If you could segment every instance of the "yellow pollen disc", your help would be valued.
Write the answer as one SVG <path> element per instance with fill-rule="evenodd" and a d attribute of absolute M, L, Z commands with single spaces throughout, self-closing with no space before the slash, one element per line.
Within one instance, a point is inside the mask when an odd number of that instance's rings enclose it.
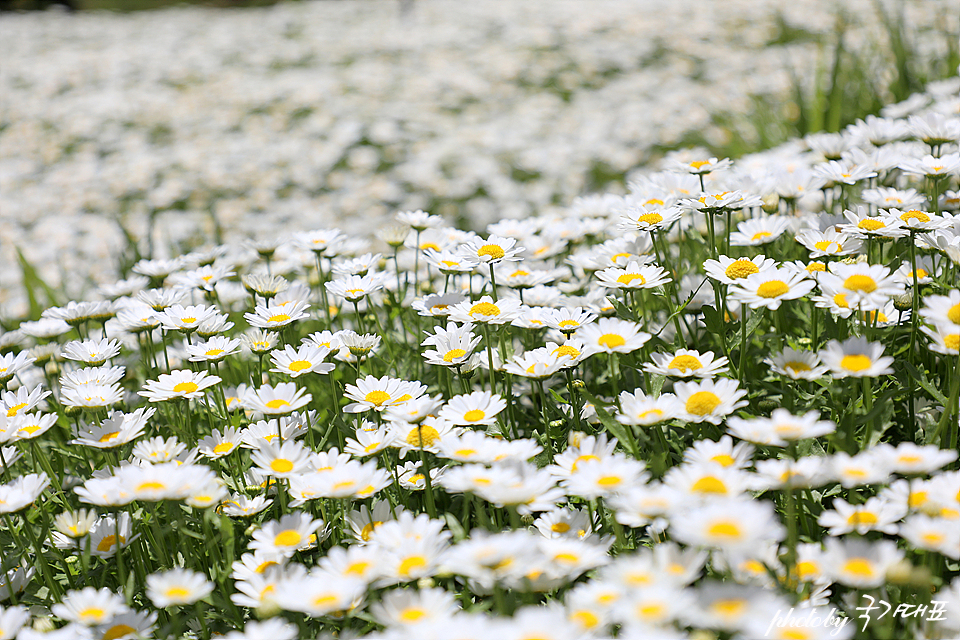
<path fill-rule="evenodd" d="M 579 356 L 581 352 L 575 348 L 567 345 L 564 345 L 559 347 L 554 350 L 553 354 L 559 356 L 557 357 L 567 356 L 575 358 Z"/>
<path fill-rule="evenodd" d="M 928 492 L 924 491 L 916 491 L 911 493 L 909 499 L 909 505 L 912 509 L 920 506 L 926 503 L 928 498 Z"/>
<path fill-rule="evenodd" d="M 727 488 L 723 481 L 713 476 L 704 476 L 698 480 L 691 488 L 692 491 L 698 493 L 723 494 L 727 494 Z"/>
<path fill-rule="evenodd" d="M 347 295 L 351 297 L 355 297 L 359 294 L 363 294 L 365 290 L 361 289 L 348 289 L 344 291 Z"/>
<path fill-rule="evenodd" d="M 840 245 L 834 242 L 823 240 L 825 241 L 819 241 L 814 244 L 815 248 L 820 251 L 827 253 L 836 253 L 841 249 Z"/>
<path fill-rule="evenodd" d="M 478 452 L 473 449 L 459 449 L 454 452 L 455 455 L 461 457 L 469 457 L 474 455 Z"/>
<path fill-rule="evenodd" d="M 356 482 L 352 480 L 347 480 L 332 484 L 332 490 L 343 490 L 348 489 L 354 486 Z"/>
<path fill-rule="evenodd" d="M 351 563 L 345 570 L 344 573 L 351 575 L 363 575 L 369 567 L 371 563 L 367 561 L 359 561 Z"/>
<path fill-rule="evenodd" d="M 695 169 L 699 169 L 705 166 L 710 164 L 710 160 L 703 160 L 701 161 L 694 161 L 690 163 L 690 166 Z"/>
<path fill-rule="evenodd" d="M 814 563 L 809 561 L 803 561 L 797 563 L 795 567 L 798 578 L 804 581 L 814 576 L 819 575 L 820 571 L 818 566 Z"/>
<path fill-rule="evenodd" d="M 274 460 L 270 462 L 270 468 L 274 471 L 278 473 L 287 473 L 293 470 L 294 466 L 293 462 L 286 459 L 279 458 Z"/>
<path fill-rule="evenodd" d="M 598 616 L 588 611 L 580 611 L 571 615 L 571 620 L 575 621 L 581 626 L 589 629 L 597 626 L 600 621 Z"/>
<path fill-rule="evenodd" d="M 726 268 L 725 274 L 728 278 L 735 279 L 739 279 L 744 278 L 751 274 L 758 273 L 759 269 L 753 261 L 745 259 L 741 259 L 735 261 Z"/>
<path fill-rule="evenodd" d="M 656 198 L 652 198 L 643 203 L 645 206 L 656 205 L 662 206 L 666 203 L 664 201 Z"/>
<path fill-rule="evenodd" d="M 425 242 L 420 245 L 420 249 L 423 251 L 429 250 L 431 249 L 437 251 L 441 251 L 440 247 L 436 243 L 430 242 Z"/>
<path fill-rule="evenodd" d="M 365 453 L 369 453 L 373 451 L 379 447 L 381 443 L 382 442 L 374 442 L 364 447 L 364 451 Z"/>
<path fill-rule="evenodd" d="M 376 527 L 383 523 L 380 521 L 375 521 L 365 525 L 361 531 L 361 538 L 364 542 L 369 541 L 370 536 Z"/>
<path fill-rule="evenodd" d="M 266 407 L 272 410 L 277 410 L 282 408 L 291 406 L 290 402 L 286 400 L 277 398 L 279 399 L 274 399 L 267 402 L 265 404 Z"/>
<path fill-rule="evenodd" d="M 639 274 L 626 273 L 617 277 L 617 282 L 621 284 L 627 285 L 631 285 L 633 281 L 639 279 L 641 285 L 646 283 L 645 278 Z"/>
<path fill-rule="evenodd" d="M 104 443 L 109 441 L 119 436 L 119 431 L 108 433 L 99 438 L 99 442 Z"/>
<path fill-rule="evenodd" d="M 505 254 L 504 249 L 498 245 L 494 244 L 488 244 L 482 246 L 478 251 L 478 256 L 482 257 L 489 256 L 493 260 L 497 260 L 503 258 Z"/>
<path fill-rule="evenodd" d="M 712 536 L 721 538 L 736 539 L 740 538 L 742 534 L 737 522 L 727 521 L 725 522 L 718 522 L 711 525 L 708 530 L 708 533 Z"/>
<path fill-rule="evenodd" d="M 681 355 L 672 359 L 667 368 L 670 369 L 677 369 L 684 373 L 685 373 L 689 370 L 696 370 L 702 368 L 702 364 L 696 357 L 689 355 Z"/>
<path fill-rule="evenodd" d="M 655 618 L 659 617 L 663 614 L 665 607 L 661 604 L 658 603 L 654 604 L 648 604 L 637 607 L 637 611 L 642 617 L 649 618 Z"/>
<path fill-rule="evenodd" d="M 435 305 L 430 308 L 431 312 L 440 312 L 444 311 L 448 309 L 449 305 L 443 304 L 438 304 L 436 305 Z"/>
<path fill-rule="evenodd" d="M 415 485 L 420 482 L 425 481 L 425 476 L 422 474 L 414 474 L 408 478 L 408 483 Z"/>
<path fill-rule="evenodd" d="M 947 313 L 947 319 L 954 324 L 960 324 L 960 302 L 950 308 Z"/>
<path fill-rule="evenodd" d="M 570 525 L 565 522 L 557 522 L 551 526 L 551 531 L 558 533 L 565 533 L 570 530 Z"/>
<path fill-rule="evenodd" d="M 922 540 L 931 546 L 937 546 L 941 544 L 944 539 L 944 535 L 938 532 L 927 532 L 920 536 Z"/>
<path fill-rule="evenodd" d="M 810 640 L 811 636 L 811 631 L 801 628 L 786 628 L 779 631 L 781 640 Z"/>
<path fill-rule="evenodd" d="M 785 364 L 784 369 L 790 370 L 795 373 L 811 371 L 812 369 L 809 365 L 804 362 L 798 361 L 793 361 Z"/>
<path fill-rule="evenodd" d="M 916 220 L 922 223 L 926 223 L 930 221 L 930 217 L 926 214 L 918 210 L 910 210 L 901 215 L 900 218 L 902 221 L 909 224 L 911 220 Z"/>
<path fill-rule="evenodd" d="M 312 365 L 312 363 L 306 360 L 298 360 L 291 362 L 288 366 L 289 370 L 297 372 L 310 368 Z"/>
<path fill-rule="evenodd" d="M 180 382 L 172 388 L 175 393 L 186 394 L 193 393 L 197 391 L 199 387 L 195 382 Z"/>
<path fill-rule="evenodd" d="M 300 545 L 303 541 L 303 537 L 297 530 L 285 530 L 276 535 L 274 542 L 275 546 L 282 547 L 291 547 Z"/>
<path fill-rule="evenodd" d="M 561 321 L 557 325 L 562 328 L 578 327 L 581 325 L 577 321 L 569 319 Z"/>
<path fill-rule="evenodd" d="M 500 310 L 498 306 L 492 303 L 486 302 L 481 302 L 473 305 L 469 311 L 470 315 L 478 314 L 489 317 L 500 315 Z"/>
<path fill-rule="evenodd" d="M 774 298 L 785 295 L 790 291 L 789 287 L 785 282 L 777 280 L 774 280 L 765 282 L 758 287 L 757 291 L 757 295 L 763 298 Z"/>
<path fill-rule="evenodd" d="M 474 422 L 485 419 L 485 411 L 477 409 L 467 411 L 464 415 L 464 420 L 470 422 Z"/>
<path fill-rule="evenodd" d="M 960 350 L 960 334 L 951 334 L 944 337 L 944 344 L 947 349 L 954 350 Z"/>
<path fill-rule="evenodd" d="M 337 597 L 333 595 L 324 595 L 316 598 L 312 601 L 313 605 L 317 607 L 322 607 L 334 605 L 338 602 Z"/>
<path fill-rule="evenodd" d="M 212 349 L 207 351 L 206 351 L 204 355 L 208 356 L 213 357 L 217 356 L 223 353 L 225 351 L 222 349 Z"/>
<path fill-rule="evenodd" d="M 222 454 L 231 452 L 234 448 L 234 444 L 229 442 L 223 442 L 213 447 L 213 452 L 218 454 Z"/>
<path fill-rule="evenodd" d="M 165 595 L 169 598 L 182 599 L 186 598 L 190 596 L 190 590 L 183 587 L 172 587 L 166 590 Z"/>
<path fill-rule="evenodd" d="M 841 293 L 834 296 L 833 300 L 836 305 L 841 308 L 849 308 L 849 305 L 846 299 L 846 294 Z"/>
<path fill-rule="evenodd" d="M 651 409 L 640 413 L 637 417 L 640 419 L 645 419 L 649 416 L 653 415 L 654 416 L 659 417 L 663 415 L 663 411 L 659 409 Z"/>
<path fill-rule="evenodd" d="M 631 254 L 626 252 L 623 252 L 615 254 L 611 257 L 611 262 L 616 263 L 619 259 L 624 258 L 628 258 L 632 255 Z"/>
<path fill-rule="evenodd" d="M 197 319 L 194 317 L 183 317 L 185 318 L 181 318 L 181 323 L 186 324 L 190 324 L 196 322 Z"/>
<path fill-rule="evenodd" d="M 686 402 L 685 408 L 687 412 L 694 415 L 703 416 L 712 412 L 723 401 L 715 394 L 708 391 L 700 391 L 691 395 Z"/>
<path fill-rule="evenodd" d="M 804 268 L 808 273 L 821 272 L 826 272 L 826 267 L 823 263 L 819 262 L 812 262 Z"/>
<path fill-rule="evenodd" d="M 412 556 L 403 560 L 398 567 L 398 574 L 402 576 L 408 576 L 419 569 L 424 569 L 429 565 L 423 556 Z"/>
<path fill-rule="evenodd" d="M 858 222 L 858 228 L 863 229 L 870 231 L 874 231 L 885 227 L 886 225 L 881 221 L 874 218 L 864 218 Z"/>
<path fill-rule="evenodd" d="M 524 277 L 529 275 L 531 274 L 527 271 L 520 269 L 510 274 L 510 278 Z"/>
<path fill-rule="evenodd" d="M 391 404 L 400 404 L 412 399 L 412 396 L 408 394 L 403 394 L 391 402 Z"/>
<path fill-rule="evenodd" d="M 111 534 L 101 539 L 97 546 L 97 550 L 101 552 L 108 552 L 114 547 L 117 539 L 115 535 Z M 125 537 L 120 535 L 120 545 L 127 543 Z"/>
<path fill-rule="evenodd" d="M 405 440 L 411 446 L 417 448 L 427 447 L 431 446 L 440 439 L 440 433 L 434 428 L 427 425 L 422 425 L 411 430 Z"/>
<path fill-rule="evenodd" d="M 117 640 L 125 636 L 136 632 L 136 628 L 123 624 L 118 624 L 108 629 L 103 635 L 101 640 Z"/>
<path fill-rule="evenodd" d="M 591 454 L 586 454 L 578 457 L 574 462 L 571 468 L 572 471 L 576 472 L 579 464 L 590 461 L 600 461 L 600 458 L 598 456 Z"/>
<path fill-rule="evenodd" d="M 872 364 L 872 362 L 868 356 L 861 354 L 856 354 L 852 355 L 848 355 L 843 357 L 840 363 L 841 368 L 850 371 L 857 372 L 867 370 Z"/>
<path fill-rule="evenodd" d="M 578 562 L 580 558 L 576 555 L 571 553 L 560 553 L 555 555 L 553 559 L 558 562 L 563 562 L 573 564 Z"/>
<path fill-rule="evenodd" d="M 848 517 L 847 522 L 848 525 L 853 525 L 854 527 L 862 525 L 874 525 L 878 523 L 878 519 L 876 515 L 870 512 L 864 511 L 856 511 Z"/>
<path fill-rule="evenodd" d="M 638 217 L 637 221 L 641 223 L 645 223 L 652 226 L 662 221 L 663 217 L 659 213 L 651 212 Z"/>
<path fill-rule="evenodd" d="M 380 406 L 392 399 L 390 395 L 384 391 L 380 390 L 375 390 L 368 393 L 364 396 L 364 400 L 376 406 Z"/>
<path fill-rule="evenodd" d="M 466 351 L 463 349 L 455 349 L 448 351 L 443 357 L 444 362 L 451 362 L 456 359 L 464 357 L 466 355 Z"/>
<path fill-rule="evenodd" d="M 141 491 L 158 490 L 162 490 L 166 489 L 166 485 L 160 482 L 156 481 L 148 481 L 140 484 L 136 487 L 136 491 L 141 492 Z"/>
<path fill-rule="evenodd" d="M 848 277 L 844 282 L 844 288 L 853 291 L 860 291 L 868 293 L 875 291 L 877 288 L 877 283 L 872 277 L 865 275 L 858 274 Z"/>
<path fill-rule="evenodd" d="M 622 479 L 620 476 L 611 475 L 607 476 L 602 476 L 597 480 L 597 484 L 603 487 L 611 487 L 616 486 L 622 483 Z"/>
<path fill-rule="evenodd" d="M 848 560 L 843 566 L 843 571 L 856 576 L 866 578 L 872 578 L 874 575 L 874 567 L 867 559 L 861 558 L 853 558 Z"/>
<path fill-rule="evenodd" d="M 426 617 L 427 613 L 421 609 L 417 609 L 409 608 L 411 609 L 406 609 L 399 615 L 401 621 L 408 622 L 415 622 L 420 620 Z"/>
<path fill-rule="evenodd" d="M 927 271 L 921 268 L 916 270 L 916 276 L 918 279 L 922 279 L 927 277 L 929 275 Z M 914 274 L 915 273 L 911 271 L 909 275 L 912 278 Z"/>
<path fill-rule="evenodd" d="M 750 572 L 756 575 L 766 575 L 766 569 L 764 565 L 755 559 L 752 559 L 745 562 L 740 568 L 745 571 Z"/>
<path fill-rule="evenodd" d="M 622 335 L 609 333 L 601 335 L 598 340 L 598 344 L 609 349 L 614 349 L 618 347 L 623 346 L 626 342 Z"/>
<path fill-rule="evenodd" d="M 713 602 L 710 606 L 711 611 L 726 617 L 739 617 L 745 610 L 748 604 L 743 600 L 721 600 Z"/>
<path fill-rule="evenodd" d="M 713 456 L 710 460 L 719 464 L 724 467 L 728 467 L 733 465 L 735 461 L 733 457 L 727 454 L 720 454 Z"/>
<path fill-rule="evenodd" d="M 290 316 L 286 314 L 277 314 L 269 317 L 267 322 L 285 322 L 291 320 Z"/>
<path fill-rule="evenodd" d="M 772 233 L 765 231 L 755 233 L 751 238 L 751 241 L 758 241 L 764 238 L 771 237 Z"/>

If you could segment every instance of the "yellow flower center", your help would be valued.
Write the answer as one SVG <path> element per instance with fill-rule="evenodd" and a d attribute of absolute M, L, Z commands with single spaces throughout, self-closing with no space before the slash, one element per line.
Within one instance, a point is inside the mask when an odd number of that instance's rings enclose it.
<path fill-rule="evenodd" d="M 874 218 L 864 218 L 858 222 L 858 228 L 863 229 L 870 231 L 874 231 L 885 227 L 885 224 L 881 221 Z"/>
<path fill-rule="evenodd" d="M 853 291 L 860 291 L 868 293 L 875 291 L 877 288 L 877 283 L 873 278 L 867 275 L 857 274 L 849 277 L 844 281 L 844 288 Z"/>
<path fill-rule="evenodd" d="M 626 341 L 621 335 L 609 333 L 601 335 L 598 340 L 598 344 L 609 349 L 614 349 L 624 345 Z"/>
<path fill-rule="evenodd" d="M 553 355 L 560 357 L 568 356 L 574 358 L 578 357 L 582 353 L 577 349 L 568 345 L 564 345 L 559 347 L 554 350 Z"/>
<path fill-rule="evenodd" d="M 418 570 L 425 569 L 428 565 L 427 560 L 422 556 L 411 556 L 403 560 L 398 567 L 398 574 L 405 577 Z"/>
<path fill-rule="evenodd" d="M 427 616 L 427 614 L 424 610 L 416 608 L 408 608 L 401 612 L 399 617 L 401 621 L 408 622 L 416 622 Z"/>
<path fill-rule="evenodd" d="M 735 463 L 735 459 L 731 456 L 727 454 L 720 454 L 713 456 L 710 460 L 724 467 L 730 467 Z"/>
<path fill-rule="evenodd" d="M 427 447 L 431 446 L 440 439 L 440 434 L 436 429 L 428 425 L 421 425 L 410 430 L 405 440 L 409 445 L 415 448 Z"/>
<path fill-rule="evenodd" d="M 443 357 L 444 362 L 451 362 L 456 359 L 461 358 L 466 355 L 466 351 L 463 349 L 455 349 L 448 351 Z"/>
<path fill-rule="evenodd" d="M 697 480 L 691 488 L 691 491 L 698 493 L 725 494 L 728 492 L 727 488 L 723 481 L 713 476 L 705 476 Z"/>
<path fill-rule="evenodd" d="M 297 531 L 292 529 L 283 531 L 276 535 L 274 542 L 274 545 L 278 547 L 291 547 L 300 545 L 303 540 L 303 536 Z"/>
<path fill-rule="evenodd" d="M 676 356 L 668 365 L 668 369 L 677 369 L 684 373 L 685 373 L 689 370 L 696 370 L 702 368 L 702 364 L 696 357 L 689 355 Z"/>
<path fill-rule="evenodd" d="M 615 475 L 608 475 L 600 477 L 597 481 L 597 485 L 604 487 L 611 487 L 619 485 L 622 483 L 622 477 Z"/>
<path fill-rule="evenodd" d="M 960 324 L 960 302 L 950 308 L 947 313 L 947 319 L 954 324 Z"/>
<path fill-rule="evenodd" d="M 631 285 L 634 280 L 639 279 L 641 285 L 646 283 L 645 278 L 639 274 L 626 273 L 617 277 L 617 282 L 621 284 L 627 285 Z"/>
<path fill-rule="evenodd" d="M 217 454 L 221 454 L 228 453 L 233 450 L 234 446 L 233 443 L 228 442 L 224 442 L 217 445 L 213 448 L 213 452 Z"/>
<path fill-rule="evenodd" d="M 364 396 L 364 400 L 376 406 L 381 406 L 390 400 L 391 396 L 383 390 L 375 390 L 368 393 Z"/>
<path fill-rule="evenodd" d="M 690 163 L 690 166 L 695 169 L 699 169 L 705 166 L 710 164 L 710 160 L 701 160 L 699 161 L 694 161 Z"/>
<path fill-rule="evenodd" d="M 116 430 L 116 432 L 107 433 L 99 438 L 99 443 L 104 443 L 109 441 L 119 436 L 120 432 Z"/>
<path fill-rule="evenodd" d="M 944 337 L 944 344 L 947 349 L 954 350 L 960 350 L 960 334 L 951 334 Z"/>
<path fill-rule="evenodd" d="M 640 223 L 645 223 L 652 226 L 658 223 L 663 221 L 663 217 L 659 213 L 651 212 L 638 217 L 637 221 Z"/>
<path fill-rule="evenodd" d="M 453 454 L 459 457 L 469 457 L 474 455 L 478 452 L 474 449 L 458 449 Z"/>
<path fill-rule="evenodd" d="M 133 627 L 123 624 L 118 624 L 108 629 L 103 635 L 101 640 L 117 640 L 127 635 L 135 633 L 137 630 Z"/>
<path fill-rule="evenodd" d="M 101 552 L 108 552 L 115 546 L 117 538 L 114 534 L 110 534 L 101 539 L 97 546 L 97 550 Z M 120 535 L 120 545 L 127 543 L 125 537 Z"/>
<path fill-rule="evenodd" d="M 932 531 L 924 533 L 920 536 L 922 540 L 931 546 L 937 546 L 941 544 L 944 539 L 944 535 L 941 533 Z"/>
<path fill-rule="evenodd" d="M 688 399 L 685 406 L 687 412 L 694 415 L 703 416 L 712 412 L 722 401 L 717 395 L 712 392 L 706 391 L 700 391 L 691 395 Z"/>
<path fill-rule="evenodd" d="M 567 319 L 559 322 L 558 326 L 562 328 L 578 327 L 580 326 L 579 322 L 571 319 Z"/>
<path fill-rule="evenodd" d="M 335 605 L 338 601 L 337 597 L 333 595 L 323 595 L 313 599 L 312 604 L 316 607 L 324 607 L 331 606 Z"/>
<path fill-rule="evenodd" d="M 841 368 L 850 371 L 857 372 L 866 370 L 872 365 L 872 361 L 868 356 L 861 354 L 851 354 L 843 357 L 840 364 Z"/>
<path fill-rule="evenodd" d="M 586 454 L 578 457 L 574 462 L 571 468 L 572 472 L 576 472 L 580 463 L 591 461 L 600 461 L 600 458 L 598 456 L 591 454 Z"/>
<path fill-rule="evenodd" d="M 911 210 L 901 214 L 900 219 L 904 222 L 909 224 L 911 220 L 916 220 L 922 223 L 926 223 L 930 221 L 930 217 L 926 214 L 918 210 Z"/>
<path fill-rule="evenodd" d="M 588 611 L 578 611 L 570 616 L 571 620 L 577 623 L 582 627 L 588 629 L 595 627 L 599 624 L 600 620 L 596 614 Z"/>
<path fill-rule="evenodd" d="M 810 640 L 812 633 L 808 630 L 800 628 L 786 628 L 779 631 L 781 640 Z"/>
<path fill-rule="evenodd" d="M 291 362 L 288 366 L 289 370 L 296 372 L 302 371 L 311 367 L 312 363 L 306 360 L 298 360 Z"/>
<path fill-rule="evenodd" d="M 498 245 L 494 244 L 488 244 L 482 246 L 478 251 L 478 256 L 480 257 L 489 256 L 493 260 L 497 260 L 503 258 L 505 254 L 504 249 Z"/>
<path fill-rule="evenodd" d="M 815 243 L 814 246 L 817 250 L 826 253 L 834 253 L 838 252 L 842 248 L 839 244 L 834 242 L 823 240 Z"/>
<path fill-rule="evenodd" d="M 834 303 L 841 308 L 849 308 L 849 304 L 847 302 L 845 293 L 841 293 L 835 295 L 833 299 Z"/>
<path fill-rule="evenodd" d="M 759 269 L 753 261 L 745 259 L 739 259 L 730 264 L 725 271 L 725 275 L 731 279 L 739 279 L 744 278 L 751 274 L 758 273 Z"/>
<path fill-rule="evenodd" d="M 795 567 L 797 575 L 800 580 L 805 581 L 809 578 L 814 576 L 819 575 L 820 571 L 818 566 L 814 563 L 810 561 L 802 561 L 797 563 Z"/>
<path fill-rule="evenodd" d="M 708 529 L 708 534 L 716 538 L 738 539 L 743 535 L 738 524 L 733 521 L 722 521 L 712 524 Z"/>
<path fill-rule="evenodd" d="M 464 415 L 464 420 L 470 422 L 474 422 L 485 419 L 485 412 L 481 410 L 477 409 L 467 411 Z"/>
<path fill-rule="evenodd" d="M 168 598 L 182 600 L 190 596 L 190 591 L 183 587 L 172 587 L 166 590 L 165 594 Z"/>
<path fill-rule="evenodd" d="M 855 511 L 847 518 L 847 524 L 856 527 L 862 525 L 874 525 L 878 523 L 878 519 L 876 515 L 867 511 Z"/>
<path fill-rule="evenodd" d="M 794 373 L 807 372 L 813 370 L 807 363 L 799 361 L 792 361 L 784 364 L 784 369 L 793 371 Z"/>
<path fill-rule="evenodd" d="M 567 522 L 560 522 L 554 523 L 551 527 L 551 531 L 558 533 L 565 533 L 570 530 L 570 526 Z"/>
<path fill-rule="evenodd" d="M 197 391 L 199 387 L 195 382 L 189 381 L 187 382 L 183 382 L 176 384 L 173 388 L 173 392 L 181 394 L 186 394 L 193 393 Z"/>
<path fill-rule="evenodd" d="M 223 353 L 225 351 L 222 349 L 211 349 L 206 351 L 204 355 L 211 357 L 214 357 L 219 355 Z"/>
<path fill-rule="evenodd" d="M 287 473 L 293 470 L 294 466 L 293 462 L 287 459 L 280 458 L 273 460 L 270 464 L 270 468 L 274 471 L 278 473 Z"/>
<path fill-rule="evenodd" d="M 826 272 L 826 267 L 824 263 L 818 262 L 812 262 L 806 266 L 805 269 L 808 273 L 821 272 Z"/>
<path fill-rule="evenodd" d="M 765 231 L 761 231 L 756 233 L 751 237 L 751 241 L 758 241 L 764 238 L 771 237 L 773 233 Z"/>
<path fill-rule="evenodd" d="M 657 198 L 652 198 L 642 203 L 647 206 L 655 205 L 662 206 L 666 203 L 662 200 Z"/>
<path fill-rule="evenodd" d="M 724 617 L 734 618 L 739 617 L 745 610 L 748 604 L 743 600 L 718 600 L 710 605 L 710 610 Z"/>
<path fill-rule="evenodd" d="M 789 287 L 785 282 L 778 280 L 774 280 L 765 282 L 758 287 L 757 291 L 757 295 L 764 298 L 774 298 L 785 295 L 790 291 Z"/>
<path fill-rule="evenodd" d="M 470 310 L 470 315 L 478 314 L 489 317 L 500 315 L 500 310 L 498 306 L 492 303 L 486 302 L 481 302 L 473 305 Z"/>
<path fill-rule="evenodd" d="M 382 524 L 382 521 L 375 521 L 365 525 L 361 531 L 361 538 L 364 542 L 368 541 L 375 528 L 381 524 Z"/>
<path fill-rule="evenodd" d="M 265 403 L 266 407 L 272 410 L 278 410 L 292 405 L 287 400 L 276 398 L 278 399 L 273 399 Z"/>
<path fill-rule="evenodd" d="M 183 324 L 189 324 L 197 322 L 195 317 L 184 317 L 180 319 Z"/>
<path fill-rule="evenodd" d="M 847 560 L 843 567 L 844 572 L 858 577 L 867 578 L 872 578 L 874 575 L 874 568 L 870 561 L 864 558 L 852 558 Z"/>
<path fill-rule="evenodd" d="M 20 409 L 26 407 L 29 403 L 24 402 L 12 406 L 8 409 L 7 413 L 7 417 L 12 417 L 16 415 Z"/>
<path fill-rule="evenodd" d="M 166 489 L 166 485 L 160 482 L 156 481 L 148 481 L 139 484 L 136 488 L 138 492 L 154 490 L 162 490 Z"/>

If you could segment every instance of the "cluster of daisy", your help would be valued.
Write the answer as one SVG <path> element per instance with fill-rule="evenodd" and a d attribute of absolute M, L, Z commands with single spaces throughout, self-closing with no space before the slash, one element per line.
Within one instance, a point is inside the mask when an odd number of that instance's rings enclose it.
<path fill-rule="evenodd" d="M 489 223 L 481 234 L 452 227 L 438 214 L 403 210 L 373 237 L 327 228 L 201 248 L 169 259 L 143 258 L 93 299 L 51 307 L 0 336 L 0 637 L 106 638 L 163 637 L 291 638 L 300 637 L 580 639 L 595 638 L 851 638 L 855 630 L 770 625 L 779 610 L 854 611 L 862 595 L 882 590 L 944 612 L 938 619 L 900 618 L 883 622 L 890 637 L 950 638 L 960 631 L 960 471 L 956 470 L 960 411 L 960 197 L 960 79 L 954 78 L 839 133 L 815 135 L 734 163 L 690 150 L 669 155 L 659 171 L 638 172 L 628 194 L 581 197 L 566 209 Z"/>
<path fill-rule="evenodd" d="M 144 256 L 167 241 L 189 243 L 198 235 L 232 242 L 273 228 L 304 229 L 336 224 L 357 235 L 386 220 L 394 210 L 421 208 L 483 224 L 505 214 L 516 218 L 603 186 L 650 158 L 655 145 L 677 146 L 693 132 L 718 145 L 735 135 L 758 135 L 714 118 L 718 111 L 748 112 L 759 94 L 789 110 L 792 84 L 812 93 L 821 42 L 832 41 L 838 20 L 845 24 L 844 47 L 864 62 L 864 75 L 878 79 L 896 74 L 891 55 L 877 55 L 873 43 L 887 42 L 883 18 L 873 0 L 847 0 L 841 9 L 831 0 L 729 0 L 720 6 L 685 0 L 665 5 L 657 0 L 531 1 L 515 3 L 481 0 L 451 11 L 445 0 L 378 1 L 375 8 L 355 3 L 283 3 L 236 13 L 181 7 L 145 13 L 11 14 L 0 47 L 7 72 L 0 80 L 7 103 L 0 120 L 2 242 L 17 245 L 45 283 L 74 297 L 118 277 L 117 258 L 130 250 L 127 234 L 136 239 Z M 941 2 L 910 0 L 884 8 L 907 31 L 905 41 L 915 43 L 917 69 L 942 61 L 944 48 L 957 31 L 957 14 Z M 19 316 L 29 307 L 16 251 L 0 251 L 0 314 Z"/>

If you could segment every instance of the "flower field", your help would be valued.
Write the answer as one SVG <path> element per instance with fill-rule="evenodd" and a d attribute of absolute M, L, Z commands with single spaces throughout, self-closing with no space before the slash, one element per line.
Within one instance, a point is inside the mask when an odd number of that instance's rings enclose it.
<path fill-rule="evenodd" d="M 503 640 L 951 639 L 960 637 L 960 78 L 954 75 L 900 96 L 886 84 L 881 115 L 853 118 L 810 107 L 803 97 L 837 15 L 822 1 L 685 3 L 654 15 L 632 3 L 414 3 L 403 12 L 383 3 L 311 3 L 242 11 L 177 8 L 152 14 L 6 15 L 2 171 L 0 340 L 0 640 L 141 638 Z M 936 66 L 937 40 L 957 27 L 939 2 L 906 3 L 916 65 Z M 857 56 L 890 46 L 867 2 L 851 2 L 859 21 L 844 32 Z M 839 131 L 789 137 L 818 112 Z M 731 159 L 709 152 L 735 143 L 754 152 Z M 887 61 L 878 55 L 861 73 L 884 77 Z M 752 26 L 737 20 L 738 8 L 757 12 Z M 791 100 L 781 113 L 756 107 Z"/>

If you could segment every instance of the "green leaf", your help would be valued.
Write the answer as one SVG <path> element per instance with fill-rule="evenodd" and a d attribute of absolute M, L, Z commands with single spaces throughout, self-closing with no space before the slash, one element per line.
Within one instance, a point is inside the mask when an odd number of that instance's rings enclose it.
<path fill-rule="evenodd" d="M 661 391 L 665 381 L 665 376 L 661 374 L 653 374 L 650 380 L 650 386 L 649 395 L 656 397 L 660 395 Z"/>
<path fill-rule="evenodd" d="M 911 378 L 912 378 L 938 402 L 946 408 L 948 401 L 945 395 L 930 382 L 926 375 L 925 371 L 917 369 L 913 364 L 905 360 L 899 361 L 904 367 Z"/>
<path fill-rule="evenodd" d="M 598 399 L 583 388 L 579 391 L 593 406 L 600 421 L 603 425 L 624 447 L 628 449 L 633 456 L 639 459 L 639 453 L 636 449 L 635 442 L 632 434 L 628 435 L 626 427 L 613 418 Z"/>
<path fill-rule="evenodd" d="M 55 292 L 38 274 L 36 270 L 25 257 L 20 249 L 16 248 L 18 259 L 23 275 L 23 282 L 28 298 L 29 310 L 30 318 L 34 320 L 39 319 L 41 312 L 48 306 L 55 305 L 58 298 Z M 41 306 L 37 296 L 38 290 L 43 292 L 47 301 L 47 306 Z"/>

